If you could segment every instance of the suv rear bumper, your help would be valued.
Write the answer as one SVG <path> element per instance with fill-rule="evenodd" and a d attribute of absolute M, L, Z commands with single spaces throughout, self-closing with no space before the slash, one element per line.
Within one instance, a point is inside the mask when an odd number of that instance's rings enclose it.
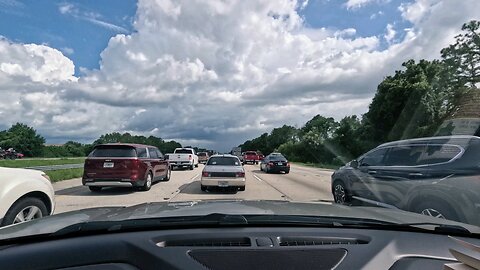
<path fill-rule="evenodd" d="M 82 179 L 82 184 L 85 186 L 107 187 L 135 187 L 142 186 L 144 181 L 133 181 L 130 179 Z"/>

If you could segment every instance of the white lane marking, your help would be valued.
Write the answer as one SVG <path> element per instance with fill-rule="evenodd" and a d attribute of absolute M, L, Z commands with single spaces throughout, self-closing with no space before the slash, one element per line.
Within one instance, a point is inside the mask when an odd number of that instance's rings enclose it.
<path fill-rule="evenodd" d="M 190 181 L 192 181 L 200 175 L 201 174 L 197 174 L 191 178 Z"/>
<path fill-rule="evenodd" d="M 282 196 L 285 200 L 290 201 L 292 200 L 288 195 L 283 192 L 273 185 L 268 182 L 269 181 L 264 180 L 259 177 L 254 173 L 253 172 L 253 176 L 259 181 L 266 184 L 274 189 L 281 194 L 282 194 Z"/>
<path fill-rule="evenodd" d="M 257 176 L 258 175 L 253 174 L 253 175 L 258 181 L 263 182 L 264 182 L 262 179 Z"/>

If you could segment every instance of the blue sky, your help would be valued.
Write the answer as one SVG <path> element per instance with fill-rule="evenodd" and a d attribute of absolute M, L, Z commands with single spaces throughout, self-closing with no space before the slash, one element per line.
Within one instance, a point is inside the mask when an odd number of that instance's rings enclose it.
<path fill-rule="evenodd" d="M 119 33 L 130 33 L 133 29 L 132 24 L 136 9 L 136 0 L 121 0 L 112 5 L 112 1 L 106 0 L 84 1 L 48 1 L 28 0 L 24 1 L 8 0 L 0 0 L 0 34 L 13 42 L 26 43 L 46 44 L 51 47 L 59 49 L 74 62 L 77 75 L 81 66 L 89 69 L 98 68 L 100 53 L 107 45 L 109 39 Z M 68 12 L 62 14 L 60 7 L 72 5 L 72 9 Z M 126 30 L 116 29 L 114 25 Z"/>
<path fill-rule="evenodd" d="M 100 54 L 105 48 L 110 38 L 119 33 L 130 34 L 133 30 L 133 22 L 137 4 L 135 0 L 122 0 L 114 1 L 114 6 L 110 0 L 83 1 L 76 1 L 0 0 L 0 34 L 13 42 L 44 44 L 60 50 L 75 63 L 75 74 L 80 76 L 80 68 L 95 69 L 99 67 Z M 387 24 L 393 24 L 396 29 L 411 27 L 410 23 L 402 19 L 398 7 L 402 4 L 400 0 L 379 1 L 354 9 L 346 9 L 345 1 L 331 0 L 310 0 L 305 8 L 299 11 L 307 26 L 313 28 L 327 28 L 338 29 L 353 28 L 357 30 L 356 36 L 365 36 L 384 35 Z M 397 31 L 397 39 L 403 38 L 403 31 Z M 387 44 L 383 39 L 380 45 L 385 48 Z"/>

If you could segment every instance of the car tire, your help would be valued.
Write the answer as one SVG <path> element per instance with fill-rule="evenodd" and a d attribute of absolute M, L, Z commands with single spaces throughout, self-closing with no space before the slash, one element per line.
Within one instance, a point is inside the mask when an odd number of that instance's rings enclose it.
<path fill-rule="evenodd" d="M 334 202 L 339 204 L 343 204 L 348 203 L 352 200 L 348 194 L 349 193 L 343 181 L 337 180 L 336 180 L 333 185 L 333 192 Z"/>
<path fill-rule="evenodd" d="M 190 170 L 194 170 L 195 165 L 194 167 L 193 163 L 189 168 Z"/>
<path fill-rule="evenodd" d="M 207 187 L 203 185 L 201 185 L 201 191 L 207 191 Z"/>
<path fill-rule="evenodd" d="M 102 187 L 98 186 L 89 186 L 90 191 L 94 192 L 98 192 L 102 190 Z"/>
<path fill-rule="evenodd" d="M 195 168 L 198 168 L 199 166 L 198 162 L 195 166 Z"/>
<path fill-rule="evenodd" d="M 148 172 L 143 185 L 140 188 L 141 191 L 147 191 L 151 189 L 152 184 L 153 180 L 153 176 L 151 172 Z"/>
<path fill-rule="evenodd" d="M 245 191 L 245 186 L 241 187 L 239 187 L 239 191 Z"/>
<path fill-rule="evenodd" d="M 169 181 L 171 177 L 171 169 L 169 168 L 168 167 L 167 172 L 163 180 L 165 181 Z"/>
<path fill-rule="evenodd" d="M 268 174 L 271 172 L 269 168 L 267 167 L 265 167 L 265 172 Z"/>
<path fill-rule="evenodd" d="M 429 216 L 456 221 L 460 221 L 457 214 L 455 212 L 452 207 L 448 205 L 448 203 L 437 200 L 431 200 L 426 198 L 420 203 L 414 206 L 413 207 L 413 212 Z"/>
<path fill-rule="evenodd" d="M 289 174 L 290 170 L 286 170 L 285 173 L 285 174 Z"/>
<path fill-rule="evenodd" d="M 3 226 L 10 225 L 16 223 L 20 223 L 18 218 L 22 218 L 18 215 L 22 212 L 23 219 L 28 218 L 30 213 L 26 211 L 35 211 L 35 213 L 32 217 L 24 221 L 28 221 L 50 215 L 49 214 L 47 208 L 44 202 L 38 198 L 32 197 L 26 197 L 20 199 L 14 203 L 6 213 L 1 225 Z"/>

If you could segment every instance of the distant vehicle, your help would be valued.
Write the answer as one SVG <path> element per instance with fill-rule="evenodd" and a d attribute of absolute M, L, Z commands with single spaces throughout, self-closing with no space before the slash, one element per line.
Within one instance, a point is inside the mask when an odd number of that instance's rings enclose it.
<path fill-rule="evenodd" d="M 199 162 L 199 158 L 196 154 L 194 149 L 190 148 L 176 148 L 173 154 L 169 154 L 169 159 L 170 165 L 172 169 L 177 168 L 188 168 L 193 171 L 194 167 L 198 167 Z"/>
<path fill-rule="evenodd" d="M 198 158 L 198 162 L 202 164 L 207 162 L 207 161 L 209 157 L 210 156 L 208 152 L 201 152 L 197 153 Z"/>
<path fill-rule="evenodd" d="M 282 172 L 282 171 L 286 174 L 290 173 L 290 164 L 286 158 L 280 153 L 271 153 L 271 154 L 267 156 L 262 160 L 260 164 L 260 168 L 261 170 L 267 172 L 265 173 Z"/>
<path fill-rule="evenodd" d="M 6 168 L 0 167 L 0 225 L 3 226 L 19 223 L 36 219 L 53 214 L 55 206 L 54 195 L 54 190 L 48 176 L 42 171 L 24 169 L 10 168 Z"/>
<path fill-rule="evenodd" d="M 201 183 L 201 190 L 205 191 L 209 188 L 213 187 L 228 188 L 234 188 L 244 192 L 245 188 L 245 172 L 241 162 L 239 158 L 233 155 L 215 155 L 210 157 L 202 172 Z"/>
<path fill-rule="evenodd" d="M 372 204 L 398 208 L 431 216 L 464 222 L 480 226 L 480 138 L 473 136 L 448 136 L 413 139 L 386 143 L 379 146 L 347 164 L 332 175 L 332 192 L 336 203 L 348 203 L 353 199 Z"/>
<path fill-rule="evenodd" d="M 247 163 L 258 164 L 259 160 L 259 156 L 258 156 L 257 152 L 253 151 L 248 151 L 243 154 L 244 163 L 249 164 Z"/>
<path fill-rule="evenodd" d="M 260 161 L 264 159 L 265 156 L 262 154 L 262 152 L 257 151 L 257 155 L 258 155 Z"/>
<path fill-rule="evenodd" d="M 147 145 L 114 143 L 116 144 L 105 144 L 97 145 L 89 155 L 85 161 L 84 166 L 84 173 L 82 179 L 83 185 L 88 186 L 91 191 L 99 191 L 104 187 L 134 187 L 144 191 L 149 191 L 153 182 L 163 180 L 168 181 L 171 176 L 171 172 L 168 161 L 160 151 L 156 147 Z"/>
<path fill-rule="evenodd" d="M 17 153 L 17 157 L 18 159 L 22 159 L 24 156 L 25 155 L 21 153 Z"/>
<path fill-rule="evenodd" d="M 23 158 L 23 154 L 19 153 L 17 153 L 15 149 L 11 148 L 10 148 L 6 150 L 0 149 L 0 157 L 4 158 L 5 159 L 11 159 L 13 160 L 19 158 Z"/>
<path fill-rule="evenodd" d="M 233 155 L 239 158 L 239 160 L 243 163 L 244 161 L 243 156 L 244 152 L 243 154 L 241 147 L 234 147 L 233 149 L 232 147 L 231 155 Z"/>

